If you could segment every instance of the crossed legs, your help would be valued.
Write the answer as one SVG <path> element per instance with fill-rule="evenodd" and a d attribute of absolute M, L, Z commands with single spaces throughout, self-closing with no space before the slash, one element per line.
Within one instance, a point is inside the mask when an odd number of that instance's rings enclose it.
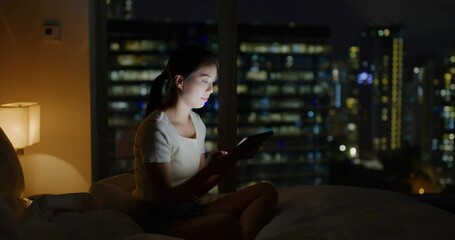
<path fill-rule="evenodd" d="M 275 189 L 270 183 L 261 182 L 225 196 L 208 203 L 205 207 L 203 216 L 196 218 L 183 221 L 176 224 L 171 228 L 170 234 L 178 237 L 182 237 L 186 239 L 239 239 L 250 240 L 254 239 L 259 232 L 270 220 L 273 217 L 278 197 Z"/>

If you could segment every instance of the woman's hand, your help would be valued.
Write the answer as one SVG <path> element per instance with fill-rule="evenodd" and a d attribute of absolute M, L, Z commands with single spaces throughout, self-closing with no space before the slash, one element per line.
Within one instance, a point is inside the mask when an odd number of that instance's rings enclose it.
<path fill-rule="evenodd" d="M 223 155 L 225 155 L 229 152 L 225 151 L 214 151 L 216 152 L 211 152 L 208 156 L 206 160 L 206 165 L 208 165 L 211 160 L 211 159 L 219 157 Z"/>
<path fill-rule="evenodd" d="M 254 158 L 257 153 L 260 149 L 260 146 L 257 147 L 252 149 L 247 153 L 245 154 L 240 158 L 245 159 L 249 159 Z M 236 145 L 238 146 L 248 138 L 244 138 Z"/>
<path fill-rule="evenodd" d="M 234 165 L 236 158 L 237 158 L 235 153 L 224 151 L 217 151 L 210 154 L 207 159 L 206 167 L 211 170 L 214 174 L 220 174 L 222 173 Z"/>
<path fill-rule="evenodd" d="M 260 147 L 256 147 L 258 148 L 254 148 L 250 150 L 247 154 L 245 154 L 244 158 L 247 159 L 249 159 L 254 158 L 257 153 L 260 149 Z"/>

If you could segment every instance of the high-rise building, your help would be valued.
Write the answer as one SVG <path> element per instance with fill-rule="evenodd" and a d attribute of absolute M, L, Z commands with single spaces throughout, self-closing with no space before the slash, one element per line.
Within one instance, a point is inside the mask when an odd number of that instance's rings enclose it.
<path fill-rule="evenodd" d="M 455 93 L 455 50 L 451 50 L 445 54 L 440 71 L 437 71 L 436 76 L 433 81 L 434 100 L 433 107 L 433 117 L 432 121 L 433 125 L 433 133 L 431 146 L 432 148 L 432 163 L 435 168 L 435 173 L 438 177 L 438 180 L 445 184 L 454 184 L 455 168 Z"/>
<path fill-rule="evenodd" d="M 359 118 L 358 105 L 359 100 L 358 98 L 359 92 L 357 79 L 359 70 L 359 47 L 353 44 L 349 49 L 349 56 L 346 62 L 334 64 L 333 71 L 333 77 L 335 92 L 334 98 L 335 100 L 334 109 L 336 110 L 334 118 L 339 120 L 342 131 L 338 137 L 334 132 L 334 137 L 340 139 L 337 141 L 338 149 L 344 153 L 343 156 L 345 159 L 354 160 L 358 159 L 359 137 L 359 124 L 358 122 Z"/>
<path fill-rule="evenodd" d="M 413 169 L 419 169 L 427 167 L 431 165 L 432 151 L 431 146 L 433 127 L 432 116 L 434 100 L 434 90 L 433 81 L 435 77 L 435 64 L 433 56 L 415 56 L 409 60 L 409 66 L 403 86 L 403 144 L 407 152 L 410 152 L 407 157 L 414 156 L 412 160 Z"/>
<path fill-rule="evenodd" d="M 421 150 L 412 154 L 406 154 L 410 157 L 419 153 L 418 157 L 414 157 L 412 160 L 413 173 L 410 178 L 411 190 L 416 193 L 440 193 L 446 187 L 454 184 L 455 171 L 454 166 L 455 103 L 455 51 L 448 51 L 442 59 L 432 56 L 430 57 L 426 56 L 424 62 L 415 57 L 413 58 L 410 81 L 406 83 L 406 94 L 403 100 L 406 107 L 404 114 L 404 125 L 403 129 L 404 143 L 411 150 Z"/>
<path fill-rule="evenodd" d="M 360 158 L 365 159 L 372 159 L 379 154 L 392 155 L 398 152 L 402 147 L 402 94 L 403 72 L 403 28 L 399 26 L 370 27 L 363 31 L 359 45 L 360 53 L 359 61 L 360 65 L 357 77 L 358 91 L 359 131 L 359 150 Z"/>
<path fill-rule="evenodd" d="M 245 135 L 270 129 L 276 133 L 265 144 L 257 158 L 238 162 L 237 175 L 238 185 L 246 185 L 253 181 L 267 180 L 280 187 L 307 184 L 316 184 L 327 183 L 329 174 L 327 154 L 329 150 L 328 139 L 331 133 L 329 114 L 333 102 L 331 97 L 332 83 L 330 29 L 325 27 L 295 26 L 291 25 L 239 25 L 238 39 L 239 43 L 238 64 L 238 115 L 239 133 Z"/>

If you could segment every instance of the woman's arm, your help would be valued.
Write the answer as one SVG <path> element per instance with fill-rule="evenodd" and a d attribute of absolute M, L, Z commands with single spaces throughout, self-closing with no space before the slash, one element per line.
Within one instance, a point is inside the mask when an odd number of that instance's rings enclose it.
<path fill-rule="evenodd" d="M 215 174 L 210 177 L 205 181 L 201 187 L 201 190 L 196 193 L 199 196 L 201 196 L 207 193 L 208 192 L 219 183 L 223 174 L 224 173 L 219 173 L 221 174 Z M 201 154 L 199 171 L 200 170 L 206 166 L 206 162 L 207 162 L 205 158 L 205 154 Z M 220 152 L 211 153 L 209 156 L 209 160 L 213 157 L 220 156 L 226 153 L 227 152 L 223 152 L 219 151 Z M 226 172 L 229 169 L 231 168 L 226 168 Z"/>
<path fill-rule="evenodd" d="M 236 161 L 234 160 L 237 158 L 236 153 L 231 153 L 232 156 L 229 161 L 231 161 L 230 163 L 230 167 L 223 168 L 221 173 L 212 175 L 209 179 L 206 180 L 202 186 L 200 191 L 196 193 L 198 196 L 202 196 L 208 192 L 220 182 L 221 178 L 231 167 L 235 165 Z M 208 158 L 209 163 L 210 162 L 212 158 L 213 159 L 227 154 L 227 152 L 225 151 L 216 151 L 218 152 L 211 153 Z M 253 148 L 249 153 L 245 154 L 245 158 L 253 158 L 256 154 L 259 149 L 260 148 Z M 201 154 L 200 163 L 200 168 L 198 169 L 201 169 L 206 166 L 206 163 L 205 154 Z"/>
<path fill-rule="evenodd" d="M 154 192 L 153 193 L 158 203 L 164 208 L 171 208 L 182 201 L 195 194 L 204 194 L 216 185 L 221 177 L 221 175 L 235 163 L 235 156 L 232 154 L 226 154 L 213 157 L 207 165 L 200 168 L 200 170 L 193 176 L 184 182 L 176 186 L 172 186 L 171 181 L 171 167 L 170 163 L 145 163 L 151 186 Z M 200 162 L 205 164 L 205 158 Z"/>

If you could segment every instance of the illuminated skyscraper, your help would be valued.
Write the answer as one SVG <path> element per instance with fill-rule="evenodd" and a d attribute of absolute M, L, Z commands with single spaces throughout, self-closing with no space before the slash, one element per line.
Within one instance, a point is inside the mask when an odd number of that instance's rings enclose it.
<path fill-rule="evenodd" d="M 359 132 L 359 150 L 360 158 L 365 159 L 372 159 L 378 154 L 393 154 L 398 152 L 402 147 L 402 93 L 403 71 L 403 29 L 399 26 L 391 26 L 389 27 L 371 27 L 362 32 L 360 44 L 360 62 L 359 71 L 357 77 L 358 90 Z"/>
<path fill-rule="evenodd" d="M 434 101 L 434 91 L 433 80 L 435 77 L 435 63 L 432 57 L 424 56 L 410 58 L 410 69 L 407 70 L 409 77 L 403 86 L 403 104 L 404 108 L 403 113 L 403 143 L 408 150 L 414 152 L 406 155 L 418 155 L 418 159 L 413 159 L 413 169 L 420 169 L 425 168 L 431 165 L 432 151 L 431 147 L 433 127 L 432 108 Z"/>
<path fill-rule="evenodd" d="M 348 144 L 350 144 L 349 149 L 349 155 L 351 159 L 358 158 L 359 140 L 359 121 L 358 123 L 359 115 L 358 107 L 359 103 L 358 100 L 359 91 L 358 86 L 357 75 L 360 66 L 359 61 L 359 47 L 356 45 L 354 45 L 349 48 L 348 69 L 349 69 L 345 86 L 346 92 L 345 96 L 342 99 L 344 102 L 348 118 L 346 127 L 349 133 L 347 136 Z"/>
<path fill-rule="evenodd" d="M 239 134 L 250 134 L 270 129 L 276 133 L 265 143 L 257 158 L 245 161 L 239 161 L 237 171 L 238 186 L 247 185 L 251 182 L 267 180 L 281 187 L 306 184 L 323 184 L 328 182 L 328 162 L 327 158 L 329 147 L 328 140 L 332 130 L 328 116 L 333 102 L 331 97 L 332 77 L 340 74 L 331 72 L 331 60 L 330 29 L 326 27 L 297 26 L 293 24 L 287 25 L 239 25 L 238 80 L 237 90 L 238 102 L 238 120 Z"/>
<path fill-rule="evenodd" d="M 455 164 L 454 160 L 455 150 L 455 50 L 453 50 L 448 52 L 444 57 L 441 71 L 438 71 L 436 77 L 433 81 L 434 96 L 433 113 L 433 133 L 431 147 L 432 145 L 432 163 L 435 169 L 439 179 L 438 180 L 446 184 L 454 184 Z"/>

